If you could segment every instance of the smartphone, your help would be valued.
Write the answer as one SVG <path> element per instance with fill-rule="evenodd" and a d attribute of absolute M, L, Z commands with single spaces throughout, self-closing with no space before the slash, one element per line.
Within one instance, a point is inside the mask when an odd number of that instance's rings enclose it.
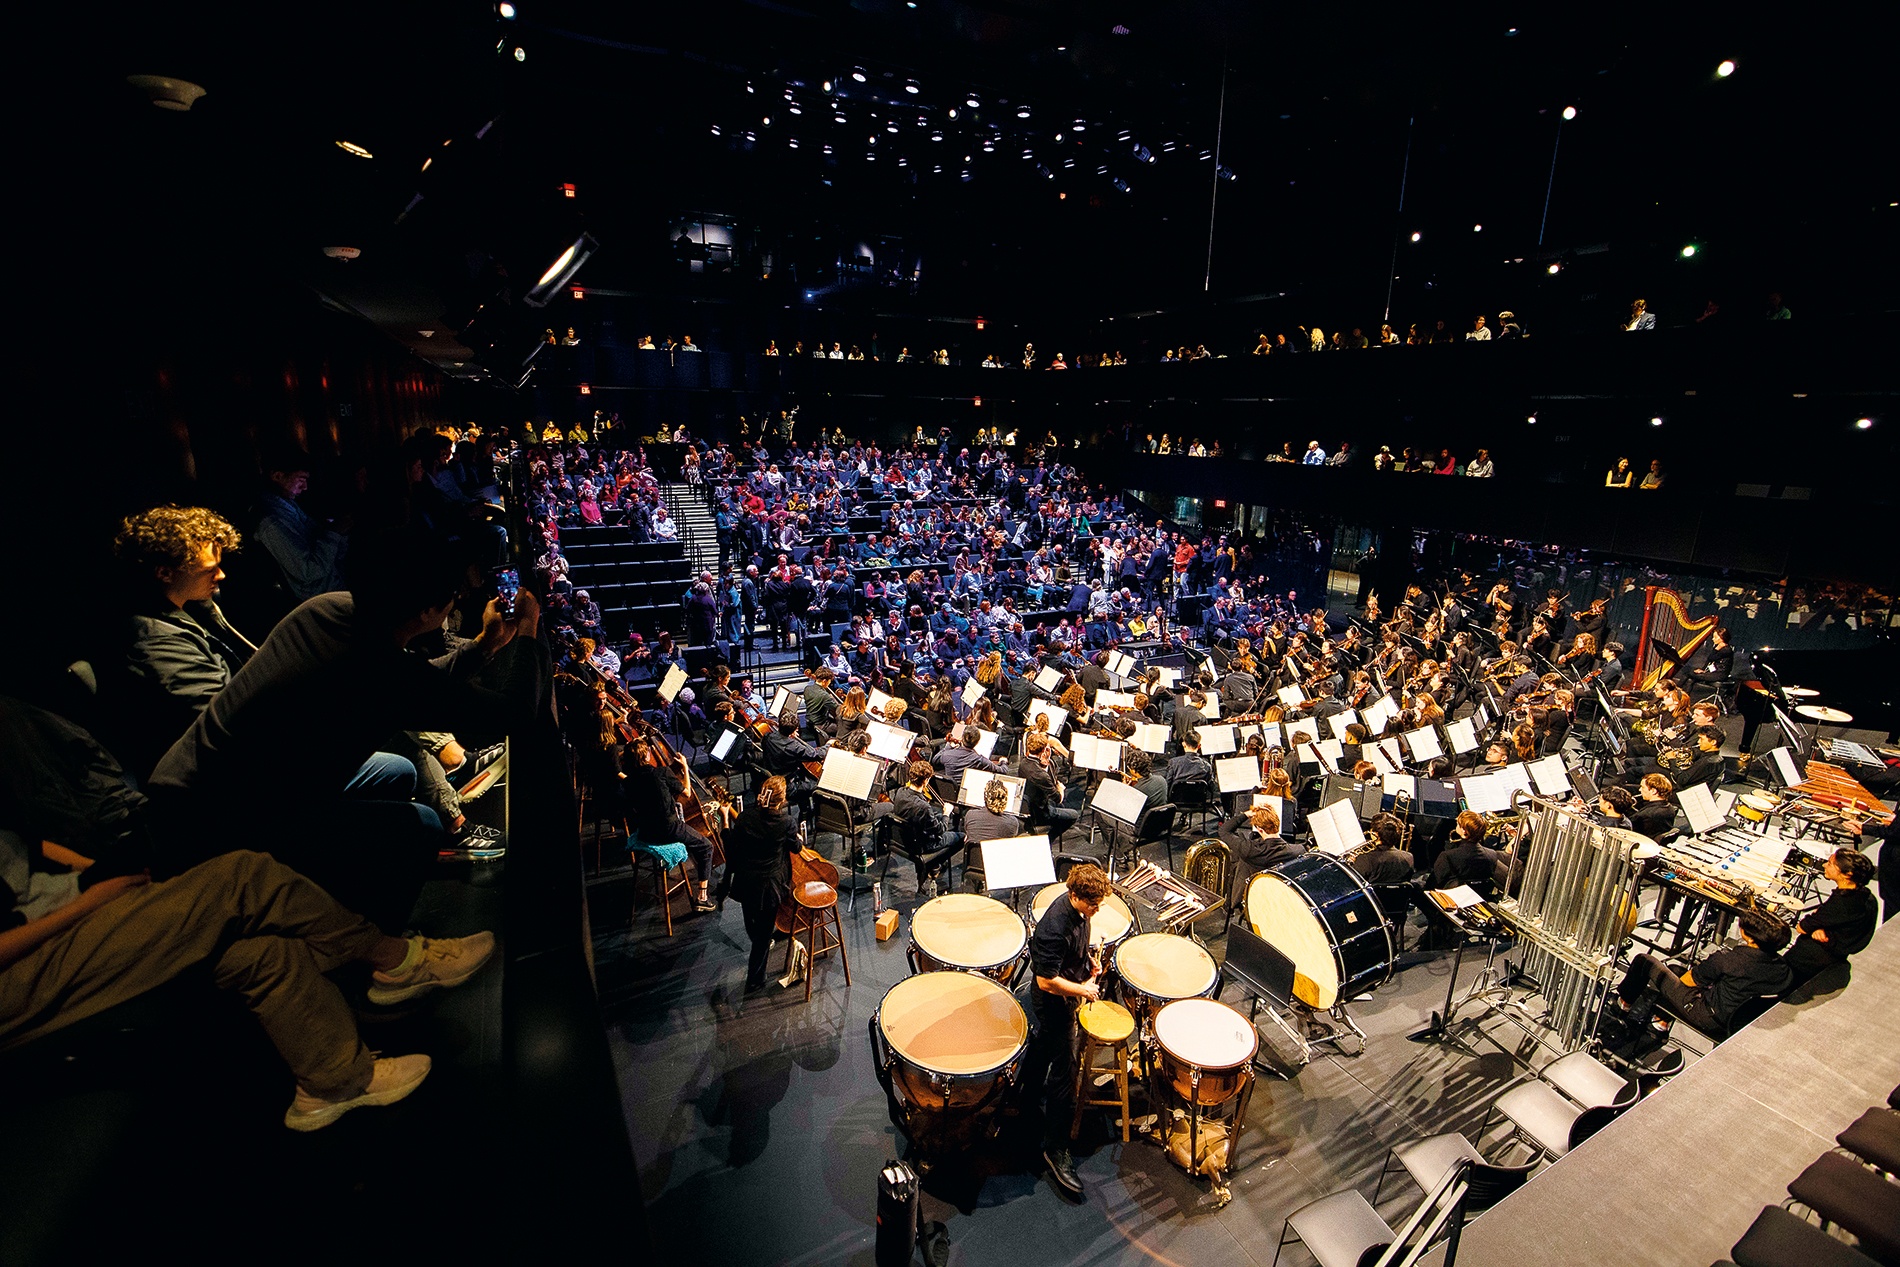
<path fill-rule="evenodd" d="M 493 569 L 492 574 L 495 592 L 500 601 L 501 615 L 507 619 L 514 619 L 516 614 L 516 602 L 520 587 L 519 573 L 516 569 L 509 567 L 498 567 Z"/>

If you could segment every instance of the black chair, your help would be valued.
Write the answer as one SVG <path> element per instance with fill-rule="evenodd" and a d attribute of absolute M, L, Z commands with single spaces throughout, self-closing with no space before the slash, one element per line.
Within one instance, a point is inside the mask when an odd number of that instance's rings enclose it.
<path fill-rule="evenodd" d="M 1211 780 L 1194 779 L 1184 781 L 1170 787 L 1170 800 L 1182 814 L 1200 814 L 1200 831 L 1205 831 L 1209 820 L 1220 816 L 1222 808 L 1218 792 Z"/>
<path fill-rule="evenodd" d="M 933 842 L 927 845 L 919 844 L 914 838 L 915 829 L 896 818 L 879 819 L 879 827 L 883 830 L 886 850 L 884 863 L 879 875 L 880 885 L 887 879 L 892 858 L 900 854 L 915 863 L 921 863 L 926 872 L 933 872 L 941 863 L 943 880 L 939 891 L 950 891 L 954 878 L 954 849 Z"/>
<path fill-rule="evenodd" d="M 1403 953 L 1405 934 L 1409 914 L 1420 891 L 1417 885 L 1407 884 L 1373 886 L 1373 893 L 1392 933 L 1395 953 Z"/>
<path fill-rule="evenodd" d="M 1900 1114 L 1891 1109 L 1873 1106 L 1837 1136 L 1837 1142 L 1855 1156 L 1891 1176 L 1900 1175 Z"/>
<path fill-rule="evenodd" d="M 1375 1188 L 1374 1205 L 1379 1201 L 1383 1186 L 1396 1161 L 1421 1190 L 1430 1191 L 1448 1171 L 1462 1160 L 1470 1163 L 1467 1175 L 1470 1187 L 1466 1197 L 1465 1213 L 1469 1216 L 1482 1212 L 1522 1186 L 1529 1178 L 1537 1163 L 1535 1159 L 1516 1165 L 1498 1165 L 1487 1162 L 1472 1144 L 1460 1133 L 1454 1132 L 1412 1141 L 1395 1147 L 1389 1151 Z"/>
<path fill-rule="evenodd" d="M 1736 1267 L 1874 1267 L 1873 1259 L 1786 1210 L 1775 1206 L 1764 1207 L 1743 1237 L 1732 1247 L 1731 1254 Z"/>
<path fill-rule="evenodd" d="M 1788 1186 L 1791 1202 L 1803 1205 L 1821 1217 L 1825 1225 L 1835 1224 L 1853 1234 L 1872 1257 L 1886 1263 L 1900 1262 L 1900 1185 L 1837 1152 L 1824 1153 Z"/>

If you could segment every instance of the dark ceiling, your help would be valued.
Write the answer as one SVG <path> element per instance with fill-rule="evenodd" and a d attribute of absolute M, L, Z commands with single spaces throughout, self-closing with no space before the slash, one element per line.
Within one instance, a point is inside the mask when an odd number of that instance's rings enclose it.
<path fill-rule="evenodd" d="M 1070 320 L 1280 294 L 1282 311 L 1325 323 L 1377 324 L 1391 285 L 1396 320 L 1577 301 L 1543 266 L 1578 251 L 1619 262 L 1597 276 L 1618 305 L 1635 291 L 1716 296 L 1750 307 L 1775 288 L 1808 313 L 1889 307 L 1900 186 L 1875 34 L 1842 14 L 1425 6 L 1300 6 L 1197 0 L 1181 3 L 791 3 L 714 0 L 666 6 L 523 0 L 513 21 L 476 1 L 139 7 L 89 35 L 81 72 L 58 85 L 57 110 L 89 156 L 74 178 L 101 210 L 100 265 L 119 276 L 201 277 L 208 256 L 241 273 L 292 279 L 363 315 L 450 372 L 505 371 L 549 315 L 522 310 L 521 293 L 583 228 L 602 243 L 577 282 L 638 293 L 718 286 L 724 296 L 823 302 L 839 256 L 868 241 L 919 270 L 915 293 L 878 299 L 924 312 Z M 705 216 L 730 222 L 745 245 L 736 277 L 682 280 L 667 243 L 669 225 Z M 152 110 L 123 79 L 139 72 L 185 77 L 209 91 L 187 114 Z M 359 247 L 354 263 L 324 259 L 323 246 Z"/>

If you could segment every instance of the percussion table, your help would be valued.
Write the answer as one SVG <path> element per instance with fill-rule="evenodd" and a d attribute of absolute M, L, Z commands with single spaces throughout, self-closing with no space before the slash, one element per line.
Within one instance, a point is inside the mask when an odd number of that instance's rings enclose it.
<path fill-rule="evenodd" d="M 1165 931 L 1191 935 L 1192 926 L 1203 918 L 1224 913 L 1226 903 L 1223 896 L 1173 873 L 1145 864 L 1114 880 L 1114 887 L 1126 900 L 1134 916 L 1135 927 L 1139 930 L 1145 923 Z M 1177 900 L 1184 896 L 1192 900 L 1188 902 Z"/>

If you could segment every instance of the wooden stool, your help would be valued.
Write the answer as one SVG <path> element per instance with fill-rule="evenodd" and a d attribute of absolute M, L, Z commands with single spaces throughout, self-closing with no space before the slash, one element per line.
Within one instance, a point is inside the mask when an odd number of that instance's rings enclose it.
<path fill-rule="evenodd" d="M 1090 1107 L 1118 1106 L 1121 1112 L 1122 1141 L 1129 1142 L 1131 1112 L 1129 1099 L 1128 1066 L 1130 1057 L 1127 1045 L 1135 1029 L 1132 1016 L 1126 1008 L 1114 1002 L 1090 1001 L 1079 1006 L 1077 1020 L 1084 1039 L 1076 1074 L 1075 1111 L 1070 1133 L 1079 1129 L 1083 1111 Z M 1098 1074 L 1113 1071 L 1117 1094 L 1112 1098 L 1097 1098 L 1090 1093 L 1093 1081 Z M 1099 1052 L 1109 1053 L 1113 1064 L 1099 1065 L 1094 1059 Z"/>
<path fill-rule="evenodd" d="M 638 888 L 642 863 L 651 865 L 664 914 L 668 937 L 673 935 L 671 901 L 676 894 L 683 894 L 692 903 L 692 882 L 687 872 L 685 846 L 678 842 L 661 842 L 657 845 L 644 842 L 630 832 L 627 846 L 634 875 L 633 895 L 630 910 L 630 923 L 637 910 Z M 681 850 L 677 862 L 669 864 L 660 848 Z M 675 870 L 678 874 L 677 880 L 669 878 Z"/>
<path fill-rule="evenodd" d="M 807 953 L 805 999 L 810 1000 L 812 975 L 818 955 L 835 948 L 841 953 L 847 985 L 851 982 L 847 951 L 842 938 L 842 925 L 837 909 L 837 894 L 834 886 L 816 881 L 810 881 L 793 889 L 794 911 L 786 959 L 786 972 L 790 972 L 796 950 L 802 940 Z"/>

